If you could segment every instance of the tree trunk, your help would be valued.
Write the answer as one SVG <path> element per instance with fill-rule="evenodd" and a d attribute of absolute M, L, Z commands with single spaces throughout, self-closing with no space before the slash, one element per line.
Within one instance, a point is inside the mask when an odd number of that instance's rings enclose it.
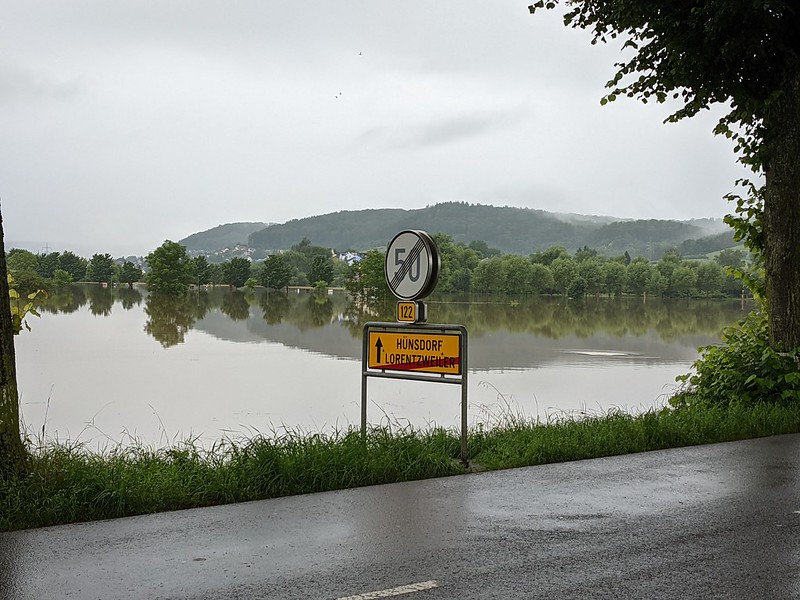
<path fill-rule="evenodd" d="M 20 436 L 19 403 L 16 376 L 14 344 L 14 333 L 11 314 L 4 245 L 3 240 L 2 215 L 0 211 L 0 346 L 2 353 L 0 364 L 0 478 L 21 473 L 25 464 L 26 452 Z"/>
<path fill-rule="evenodd" d="M 765 174 L 767 179 L 763 220 L 767 299 L 769 316 L 770 345 L 777 351 L 787 351 L 800 347 L 800 76 L 796 76 L 786 87 L 783 94 L 771 109 L 765 123 L 767 129 Z"/>

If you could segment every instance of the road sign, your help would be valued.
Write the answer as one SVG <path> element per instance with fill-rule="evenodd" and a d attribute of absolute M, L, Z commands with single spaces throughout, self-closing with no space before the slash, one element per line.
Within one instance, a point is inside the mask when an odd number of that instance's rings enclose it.
<path fill-rule="evenodd" d="M 413 323 L 424 323 L 427 319 L 427 307 L 425 303 L 421 301 L 397 301 L 396 318 L 398 322 Z"/>
<path fill-rule="evenodd" d="M 385 257 L 385 272 L 386 280 L 392 293 L 402 300 L 412 300 L 427 297 L 433 290 L 437 282 L 440 265 L 440 258 L 435 242 L 426 232 L 414 230 L 404 230 L 397 234 L 390 242 Z"/>
<path fill-rule="evenodd" d="M 452 375 L 460 375 L 462 371 L 461 358 L 461 336 L 457 334 L 438 333 L 385 331 L 369 331 L 368 350 L 369 354 L 367 364 L 369 369 Z"/>
<path fill-rule="evenodd" d="M 435 324 L 437 325 L 367 322 L 364 327 L 362 346 L 361 427 L 362 437 L 367 435 L 368 378 L 386 378 L 460 385 L 461 390 L 461 459 L 464 465 L 468 465 L 467 426 L 468 332 L 463 325 Z"/>

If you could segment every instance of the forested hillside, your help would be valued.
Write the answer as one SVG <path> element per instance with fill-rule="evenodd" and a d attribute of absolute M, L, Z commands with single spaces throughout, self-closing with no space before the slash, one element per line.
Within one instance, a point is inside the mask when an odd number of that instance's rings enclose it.
<path fill-rule="evenodd" d="M 245 222 L 243 223 L 232 223 L 220 225 L 211 229 L 193 234 L 179 241 L 181 245 L 185 246 L 190 252 L 212 252 L 242 244 L 247 244 L 248 236 L 253 232 L 261 230 L 270 224 L 259 222 Z"/>
<path fill-rule="evenodd" d="M 336 249 L 361 251 L 384 247 L 397 232 L 404 229 L 421 229 L 432 233 L 441 232 L 451 236 L 455 242 L 468 243 L 475 240 L 485 241 L 488 245 L 507 253 L 526 255 L 557 245 L 572 249 L 588 246 L 596 249 L 603 255 L 618 255 L 628 251 L 631 255 L 657 258 L 667 249 L 678 246 L 686 240 L 697 240 L 711 233 L 718 233 L 726 227 L 719 221 L 716 231 L 709 231 L 691 222 L 658 220 L 634 220 L 610 222 L 607 217 L 591 217 L 561 216 L 541 210 L 468 204 L 455 202 L 434 205 L 414 210 L 392 209 L 376 209 L 356 211 L 344 211 L 289 221 L 254 232 L 248 237 L 248 246 L 261 253 L 287 249 L 304 238 L 318 245 Z"/>

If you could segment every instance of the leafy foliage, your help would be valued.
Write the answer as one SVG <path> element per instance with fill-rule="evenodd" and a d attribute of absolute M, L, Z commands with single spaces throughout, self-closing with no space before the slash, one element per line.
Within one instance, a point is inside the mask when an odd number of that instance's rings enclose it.
<path fill-rule="evenodd" d="M 71 275 L 73 281 L 82 281 L 85 279 L 88 263 L 86 259 L 77 255 L 70 251 L 65 251 L 58 258 L 58 267 Z"/>
<path fill-rule="evenodd" d="M 50 279 L 54 278 L 55 272 L 59 267 L 60 252 L 52 252 L 50 253 L 43 253 L 36 255 L 37 261 L 38 262 L 37 271 L 40 276 L 46 279 Z"/>
<path fill-rule="evenodd" d="M 53 283 L 56 288 L 61 288 L 65 287 L 69 285 L 73 282 L 71 274 L 66 271 L 62 269 L 56 269 L 53 274 Z"/>
<path fill-rule="evenodd" d="M 198 285 L 204 285 L 210 282 L 212 277 L 211 267 L 206 256 L 202 255 L 193 258 L 193 266 L 194 276 Z"/>
<path fill-rule="evenodd" d="M 8 282 L 11 313 L 11 319 L 13 334 L 17 336 L 24 328 L 30 331 L 30 328 L 25 318 L 29 315 L 40 317 L 40 315 L 36 308 L 37 302 L 43 301 L 47 296 L 46 292 L 39 290 L 23 295 L 15 288 L 15 284 L 13 276 L 9 273 L 6 278 Z"/>
<path fill-rule="evenodd" d="M 141 280 L 143 276 L 143 270 L 130 261 L 125 261 L 122 266 L 119 273 L 119 281 L 130 285 Z"/>
<path fill-rule="evenodd" d="M 734 265 L 730 271 L 733 275 L 742 280 L 746 287 L 758 297 L 764 298 L 766 294 L 766 287 L 764 269 L 764 240 L 763 215 L 765 194 L 766 190 L 765 186 L 757 186 L 748 180 L 741 179 L 736 184 L 745 189 L 744 197 L 734 193 L 727 194 L 725 199 L 736 203 L 735 215 L 726 215 L 725 222 L 734 230 L 734 240 L 743 242 L 754 258 L 754 265 L 750 268 Z"/>
<path fill-rule="evenodd" d="M 9 272 L 16 275 L 23 272 L 29 272 L 36 273 L 38 268 L 38 261 L 36 255 L 29 251 L 21 249 L 15 248 L 10 250 L 7 256 L 7 268 Z"/>
<path fill-rule="evenodd" d="M 107 253 L 103 254 L 95 253 L 90 260 L 86 272 L 86 280 L 94 282 L 111 282 L 115 271 L 115 267 L 113 259 L 111 255 Z"/>
<path fill-rule="evenodd" d="M 333 264 L 329 256 L 317 255 L 313 256 L 310 269 L 307 275 L 309 282 L 312 282 L 315 286 L 322 282 L 326 286 L 333 280 L 334 272 Z"/>
<path fill-rule="evenodd" d="M 371 303 L 375 302 L 382 303 L 389 301 L 392 296 L 385 278 L 384 272 L 385 268 L 384 252 L 376 250 L 368 252 L 361 261 L 353 264 L 346 280 L 345 287 L 360 303 Z"/>
<path fill-rule="evenodd" d="M 251 275 L 251 264 L 249 260 L 239 257 L 235 257 L 223 265 L 224 282 L 237 288 L 243 287 Z"/>
<path fill-rule="evenodd" d="M 752 311 L 742 322 L 723 331 L 723 345 L 700 348 L 701 356 L 693 365 L 694 372 L 678 377 L 684 388 L 670 402 L 677 407 L 693 405 L 703 401 L 717 404 L 775 402 L 796 402 L 800 396 L 800 349 L 787 353 L 778 353 L 769 346 L 767 331 L 767 318 L 762 310 Z"/>
<path fill-rule="evenodd" d="M 289 283 L 292 271 L 282 254 L 274 254 L 267 257 L 260 272 L 260 282 L 265 288 L 272 289 L 281 289 L 286 287 Z"/>
<path fill-rule="evenodd" d="M 167 240 L 146 257 L 150 270 L 147 276 L 147 283 L 149 292 L 173 295 L 177 295 L 185 293 L 192 278 L 192 262 L 188 255 L 185 247 L 173 241 Z"/>

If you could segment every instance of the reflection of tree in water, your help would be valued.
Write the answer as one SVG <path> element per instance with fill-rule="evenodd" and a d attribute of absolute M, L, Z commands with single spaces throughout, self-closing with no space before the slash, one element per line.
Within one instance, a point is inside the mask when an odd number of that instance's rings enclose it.
<path fill-rule="evenodd" d="M 124 287 L 116 290 L 116 296 L 124 310 L 130 310 L 135 306 L 141 304 L 143 298 L 141 293 L 138 289 L 132 288 Z"/>
<path fill-rule="evenodd" d="M 246 320 L 250 314 L 250 305 L 242 292 L 238 291 L 233 291 L 223 296 L 220 308 L 221 312 L 233 320 Z"/>
<path fill-rule="evenodd" d="M 250 287 L 245 287 L 243 291 L 244 298 L 250 307 L 259 305 L 258 292 L 254 288 Z"/>
<path fill-rule="evenodd" d="M 260 306 L 262 310 L 263 319 L 270 325 L 280 324 L 287 313 L 290 305 L 288 297 L 284 293 L 268 290 L 260 297 Z"/>
<path fill-rule="evenodd" d="M 472 336 L 495 331 L 522 332 L 553 339 L 569 336 L 588 337 L 601 333 L 619 336 L 642 336 L 655 330 L 664 341 L 670 342 L 685 336 L 700 334 L 718 335 L 721 330 L 744 316 L 739 300 L 711 300 L 659 299 L 643 302 L 641 298 L 590 298 L 580 301 L 543 297 L 518 301 L 510 299 L 491 301 L 485 296 L 454 299 L 440 296 L 428 302 L 429 321 L 433 323 L 449 323 L 464 324 Z M 353 303 L 346 312 L 350 333 L 359 338 L 367 321 L 394 321 L 394 305 L 364 306 L 357 307 Z"/>
<path fill-rule="evenodd" d="M 311 326 L 314 327 L 321 327 L 330 323 L 333 315 L 333 303 L 327 295 L 311 294 L 306 302 Z"/>
<path fill-rule="evenodd" d="M 107 316 L 111 314 L 114 301 L 114 297 L 113 290 L 108 287 L 105 288 L 99 285 L 88 286 L 89 309 L 92 314 L 96 316 Z"/>
<path fill-rule="evenodd" d="M 144 330 L 167 348 L 184 342 L 185 336 L 195 323 L 196 306 L 193 298 L 189 295 L 174 296 L 160 295 L 149 295 L 144 310 L 148 317 Z"/>
<path fill-rule="evenodd" d="M 203 319 L 214 306 L 213 300 L 208 292 L 204 290 L 200 291 L 199 290 L 191 293 L 190 298 L 194 307 L 194 313 L 195 319 L 199 320 Z"/>
<path fill-rule="evenodd" d="M 287 296 L 288 308 L 282 316 L 283 321 L 294 325 L 301 331 L 318 328 L 330 324 L 333 320 L 334 314 L 343 314 L 348 304 L 348 298 L 341 294 L 331 296 L 314 293 L 310 294 L 291 295 Z"/>
<path fill-rule="evenodd" d="M 48 293 L 48 296 L 41 306 L 42 311 L 55 314 L 60 313 L 68 314 L 76 311 L 88 302 L 83 286 L 71 286 L 56 288 Z"/>
<path fill-rule="evenodd" d="M 430 322 L 464 324 L 472 337 L 495 331 L 520 332 L 555 339 L 573 335 L 587 337 L 603 333 L 615 336 L 646 336 L 654 331 L 665 341 L 670 342 L 694 335 L 718 335 L 722 329 L 742 318 L 750 307 L 742 308 L 740 300 L 648 299 L 646 303 L 640 298 L 589 298 L 579 301 L 542 297 L 516 301 L 512 299 L 493 300 L 486 296 L 459 297 L 453 296 L 436 296 L 428 302 Z M 288 322 L 302 330 L 322 327 L 332 322 L 334 314 L 344 314 L 343 324 L 354 338 L 361 338 L 366 321 L 394 322 L 395 318 L 395 300 L 371 306 L 357 305 L 343 295 L 330 296 L 317 294 L 288 295 L 277 292 L 230 292 L 227 287 L 208 291 L 192 292 L 178 299 L 148 296 L 147 310 L 151 320 L 148 332 L 161 341 L 175 339 L 169 345 L 182 342 L 182 334 L 162 335 L 169 311 L 178 312 L 172 319 L 174 332 L 179 332 L 182 325 L 187 329 L 213 309 L 219 307 L 222 313 L 235 321 L 249 318 L 251 304 L 260 306 L 264 321 L 271 325 Z M 75 285 L 52 291 L 41 307 L 44 312 L 74 312 L 89 301 L 92 314 L 105 316 L 111 313 L 112 291 L 98 286 Z M 142 301 L 134 296 L 139 290 L 114 289 L 114 297 L 127 309 Z"/>
<path fill-rule="evenodd" d="M 385 300 L 374 303 L 362 303 L 350 302 L 344 312 L 345 323 L 350 333 L 354 338 L 360 338 L 363 334 L 363 328 L 366 323 L 370 321 L 392 321 L 395 317 L 395 313 L 396 301 L 389 301 Z"/>

